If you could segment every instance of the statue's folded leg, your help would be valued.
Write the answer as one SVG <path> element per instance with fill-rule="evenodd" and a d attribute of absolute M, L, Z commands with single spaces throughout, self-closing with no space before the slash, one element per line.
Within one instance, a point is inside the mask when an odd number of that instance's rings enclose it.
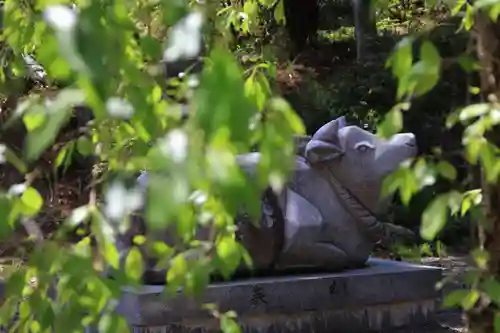
<path fill-rule="evenodd" d="M 302 267 L 307 268 L 321 268 L 329 270 L 336 270 L 345 268 L 350 266 L 349 258 L 344 251 L 329 243 L 319 242 L 306 244 L 297 244 L 283 253 L 277 265 L 277 269 L 298 268 Z"/>

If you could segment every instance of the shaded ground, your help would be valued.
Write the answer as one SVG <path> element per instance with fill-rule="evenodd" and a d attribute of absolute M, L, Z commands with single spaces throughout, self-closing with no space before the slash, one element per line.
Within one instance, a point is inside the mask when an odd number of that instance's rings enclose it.
<path fill-rule="evenodd" d="M 446 281 L 443 288 L 443 294 L 445 295 L 456 289 L 466 288 L 466 286 L 463 282 L 463 277 L 465 273 L 473 267 L 471 259 L 467 256 L 463 255 L 451 255 L 444 258 L 427 258 L 422 260 L 422 263 L 432 266 L 444 268 L 444 281 Z M 441 309 L 437 314 L 437 323 L 416 329 L 408 329 L 408 328 L 395 331 L 394 333 L 405 333 L 409 332 L 414 333 L 443 333 L 466 332 L 466 328 L 462 312 L 458 309 Z"/>
<path fill-rule="evenodd" d="M 91 168 L 69 167 L 66 172 L 56 172 L 54 166 L 59 150 L 68 142 L 78 137 L 74 124 L 70 121 L 57 138 L 55 144 L 43 154 L 39 160 L 29 166 L 29 173 L 37 175 L 31 185 L 38 190 L 44 200 L 44 206 L 35 220 L 46 237 L 50 237 L 64 219 L 68 217 L 73 209 L 88 202 L 88 188 L 91 172 Z M 0 258 L 14 256 L 23 258 L 32 245 L 32 242 L 26 239 L 26 234 L 22 228 L 18 228 L 15 233 L 0 241 Z M 18 156 L 22 156 L 23 143 L 25 138 L 25 129 L 21 123 L 11 128 L 0 131 L 0 142 L 5 144 L 16 152 Z M 7 190 L 13 185 L 23 183 L 25 179 L 24 175 L 20 174 L 16 168 L 9 164 L 0 164 L 0 189 Z M 0 127 L 13 111 L 1 104 L 0 109 Z"/>
<path fill-rule="evenodd" d="M 458 311 L 447 311 L 438 314 L 437 319 L 437 323 L 421 327 L 412 328 L 408 328 L 408 327 L 395 330 L 392 330 L 388 332 L 382 332 L 385 333 L 458 333 L 467 332 L 460 312 Z"/>

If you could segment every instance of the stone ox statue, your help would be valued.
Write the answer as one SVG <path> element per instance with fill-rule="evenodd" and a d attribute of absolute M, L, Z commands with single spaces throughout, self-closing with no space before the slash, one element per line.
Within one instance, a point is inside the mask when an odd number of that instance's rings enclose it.
<path fill-rule="evenodd" d="M 269 188 L 262 196 L 262 216 L 258 227 L 245 220 L 244 214 L 236 218 L 239 229 L 237 235 L 252 257 L 255 269 L 285 270 L 291 268 L 300 269 L 309 268 L 335 270 L 363 266 L 366 262 L 375 244 L 384 241 L 393 236 L 410 236 L 410 231 L 392 224 L 379 221 L 376 217 L 388 209 L 390 198 L 382 200 L 380 196 L 382 180 L 387 175 L 395 170 L 404 160 L 414 157 L 417 152 L 415 136 L 410 133 L 397 134 L 387 141 L 356 126 L 346 126 L 345 119 L 341 117 L 328 123 L 322 127 L 311 137 L 306 136 L 297 138 L 297 156 L 295 162 L 295 170 L 285 190 L 278 194 L 273 193 Z M 260 157 L 258 152 L 238 156 L 238 162 L 246 173 L 252 174 L 256 172 Z M 142 186 L 147 184 L 147 173 L 138 178 Z"/>

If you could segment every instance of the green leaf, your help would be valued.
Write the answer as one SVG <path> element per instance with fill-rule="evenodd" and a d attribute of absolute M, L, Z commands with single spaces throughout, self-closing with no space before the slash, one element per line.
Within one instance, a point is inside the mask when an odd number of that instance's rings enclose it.
<path fill-rule="evenodd" d="M 484 250 L 478 249 L 476 249 L 471 253 L 478 268 L 485 270 L 487 269 L 487 266 L 490 259 L 490 256 L 488 252 Z"/>
<path fill-rule="evenodd" d="M 148 186 L 148 198 L 146 210 L 146 222 L 149 228 L 153 230 L 162 230 L 170 224 L 172 217 L 176 215 L 184 201 L 187 199 L 188 194 L 187 181 L 184 174 L 174 178 L 168 178 L 157 175 L 150 174 L 150 180 Z"/>
<path fill-rule="evenodd" d="M 456 168 L 455 170 L 454 166 L 449 163 L 445 161 L 440 161 L 437 166 L 438 172 L 444 177 L 450 180 L 452 180 L 456 179 L 457 175 Z"/>
<path fill-rule="evenodd" d="M 400 99 L 405 96 L 419 96 L 424 94 L 431 90 L 435 86 L 439 79 L 442 59 L 434 45 L 429 41 L 425 40 L 420 47 L 420 60 L 412 66 L 411 49 L 404 45 L 405 51 L 397 51 L 402 53 L 400 57 L 404 56 L 411 57 L 406 62 L 403 60 L 398 60 L 403 64 L 396 74 L 394 67 L 393 68 L 393 73 L 398 77 L 399 81 L 397 92 L 397 98 Z"/>
<path fill-rule="evenodd" d="M 248 15 L 248 19 L 244 21 L 246 21 L 246 23 L 254 22 L 254 21 L 258 20 L 258 16 L 259 6 L 258 2 L 253 0 L 248 0 L 250 1 L 245 1 L 243 8 L 243 11 Z M 246 29 L 243 29 L 244 32 L 248 32 L 248 28 L 244 28 Z M 236 22 L 241 21 L 237 18 L 235 20 Z M 235 17 L 238 17 L 238 16 L 235 15 Z"/>
<path fill-rule="evenodd" d="M 5 195 L 0 193 L 0 238 L 3 238 L 8 235 L 13 231 L 13 229 L 10 223 L 9 218 L 12 208 L 12 202 L 10 198 L 9 198 Z"/>
<path fill-rule="evenodd" d="M 15 124 L 16 124 L 20 117 L 24 117 L 28 112 L 28 111 L 32 112 L 38 108 L 40 108 L 40 102 L 41 96 L 37 94 L 33 94 L 28 96 L 17 104 L 16 108 L 11 117 L 2 125 L 2 129 L 6 130 L 6 129 L 10 128 Z"/>
<path fill-rule="evenodd" d="M 229 277 L 239 265 L 241 258 L 241 252 L 238 244 L 233 237 L 229 236 L 225 236 L 217 243 L 216 248 L 217 256 L 221 263 L 220 269 L 222 274 L 226 277 Z"/>
<path fill-rule="evenodd" d="M 434 239 L 441 230 L 445 226 L 447 214 L 448 204 L 448 195 L 444 194 L 437 197 L 429 204 L 423 213 L 421 225 L 420 230 L 421 235 L 424 239 L 429 241 Z"/>
<path fill-rule="evenodd" d="M 26 216 L 30 217 L 35 215 L 39 212 L 43 205 L 43 199 L 37 190 L 32 187 L 28 187 L 23 193 L 20 198 L 23 205 L 22 213 Z"/>
<path fill-rule="evenodd" d="M 30 161 L 37 159 L 49 145 L 51 145 L 58 134 L 60 129 L 70 117 L 73 106 L 84 103 L 84 95 L 80 90 L 72 89 L 65 89 L 58 94 L 55 100 L 50 101 L 47 105 L 47 110 L 45 114 L 47 118 L 43 125 L 36 128 L 29 132 L 25 145 L 25 152 L 26 158 Z"/>
<path fill-rule="evenodd" d="M 470 94 L 475 95 L 479 95 L 481 92 L 481 88 L 477 86 L 470 86 L 468 90 Z"/>
<path fill-rule="evenodd" d="M 396 45 L 394 50 L 391 55 L 388 59 L 386 63 L 386 67 L 392 67 L 392 71 L 393 75 L 400 79 L 406 75 L 410 71 L 413 62 L 412 45 L 414 41 L 414 37 L 405 37 Z"/>
<path fill-rule="evenodd" d="M 28 302 L 28 300 L 24 300 L 20 303 L 19 310 L 19 317 L 21 320 L 25 320 L 29 318 L 32 312 L 30 306 Z"/>
<path fill-rule="evenodd" d="M 10 297 L 5 299 L 5 300 L 0 308 L 0 323 L 3 327 L 8 326 L 12 324 L 12 318 L 14 318 L 17 313 L 18 309 L 18 305 L 19 305 L 17 297 Z"/>
<path fill-rule="evenodd" d="M 23 121 L 26 128 L 28 132 L 30 132 L 44 125 L 45 122 L 47 117 L 42 107 L 39 106 L 34 108 L 28 113 L 23 117 Z"/>
<path fill-rule="evenodd" d="M 121 315 L 114 313 L 105 313 L 99 318 L 98 329 L 99 332 L 114 333 L 118 333 L 124 332 L 122 333 L 130 332 L 130 328 L 126 321 Z"/>
<path fill-rule="evenodd" d="M 489 14 L 490 19 L 495 23 L 496 23 L 500 14 L 500 7 L 498 3 L 497 1 L 497 3 L 491 6 L 488 14 Z"/>
<path fill-rule="evenodd" d="M 71 165 L 72 159 L 72 154 L 74 150 L 75 146 L 75 145 L 74 141 L 70 141 L 62 147 L 59 151 L 55 161 L 54 168 L 58 168 L 62 166 L 64 167 L 64 171 Z"/>
<path fill-rule="evenodd" d="M 286 23 L 286 19 L 284 11 L 284 1 L 286 0 L 278 0 L 278 1 L 277 5 L 276 5 L 273 13 L 275 21 L 279 24 L 285 25 L 284 24 Z"/>
<path fill-rule="evenodd" d="M 431 247 L 429 243 L 426 243 L 422 244 L 419 250 L 420 254 L 426 256 L 431 257 L 433 256 L 433 252 Z"/>
<path fill-rule="evenodd" d="M 126 275 L 135 281 L 140 281 L 142 277 L 144 270 L 144 263 L 141 252 L 136 246 L 135 246 L 130 249 L 125 262 L 125 271 Z"/>
<path fill-rule="evenodd" d="M 211 271 L 208 266 L 204 262 L 194 263 L 186 277 L 185 290 L 191 295 L 197 296 L 201 295 L 206 288 L 210 281 L 210 275 Z"/>
<path fill-rule="evenodd" d="M 467 311 L 473 308 L 475 304 L 476 304 L 480 297 L 480 295 L 479 291 L 475 289 L 471 289 L 467 294 L 462 300 L 461 304 L 463 309 Z"/>
<path fill-rule="evenodd" d="M 146 243 L 146 239 L 145 236 L 141 235 L 135 235 L 133 239 L 133 244 L 137 245 L 138 246 L 144 245 Z"/>
<path fill-rule="evenodd" d="M 452 16 L 456 16 L 461 10 L 463 7 L 467 2 L 467 0 L 457 0 L 453 8 L 452 9 L 451 14 Z"/>
<path fill-rule="evenodd" d="M 470 56 L 464 55 L 460 55 L 458 58 L 458 62 L 461 67 L 465 72 L 469 73 L 476 70 L 480 69 L 480 65 L 479 64 L 475 59 Z"/>
<path fill-rule="evenodd" d="M 461 211 L 461 215 L 463 216 L 473 207 L 480 205 L 482 201 L 482 193 L 481 189 L 474 189 L 476 190 L 471 190 L 464 193 L 462 203 Z"/>
<path fill-rule="evenodd" d="M 384 138 L 388 138 L 399 132 L 402 128 L 403 124 L 403 118 L 402 113 L 398 107 L 394 107 L 386 114 L 382 122 L 377 128 L 377 135 L 378 135 Z"/>
<path fill-rule="evenodd" d="M 479 103 L 477 104 L 473 104 L 465 107 L 460 111 L 459 116 L 459 120 L 463 123 L 472 118 L 475 118 L 483 115 L 489 112 L 491 107 L 488 103 Z"/>
<path fill-rule="evenodd" d="M 119 253 L 115 245 L 115 244 L 112 243 L 108 241 L 107 240 L 104 244 L 104 257 L 106 261 L 109 265 L 115 269 L 119 269 Z"/>
<path fill-rule="evenodd" d="M 4 160 L 5 161 L 6 161 L 13 165 L 18 171 L 22 173 L 26 173 L 28 169 L 27 166 L 24 161 L 19 158 L 10 148 L 4 145 L 0 144 L 0 164 L 2 164 Z"/>
<path fill-rule="evenodd" d="M 438 82 L 440 77 L 439 72 L 431 71 L 425 71 L 424 73 L 425 68 L 419 68 L 420 66 L 424 66 L 422 62 L 418 62 L 414 67 L 410 75 L 416 75 L 412 79 L 416 81 L 412 86 L 414 96 L 421 96 L 427 93 L 435 87 Z"/>
<path fill-rule="evenodd" d="M 413 196 L 417 193 L 420 188 L 419 185 L 416 180 L 417 180 L 414 175 L 409 171 L 411 170 L 406 170 L 408 171 L 404 173 L 404 177 L 401 182 L 399 189 L 400 194 L 402 202 L 405 206 L 408 206 Z"/>
<path fill-rule="evenodd" d="M 466 155 L 467 160 L 470 164 L 475 165 L 477 162 L 480 156 L 480 154 L 487 142 L 484 140 L 480 138 L 471 137 L 467 137 L 467 132 L 463 140 L 465 145 Z"/>
<path fill-rule="evenodd" d="M 304 124 L 301 117 L 297 115 L 297 114 L 286 100 L 282 98 L 273 98 L 269 100 L 268 109 L 281 113 L 286 121 L 283 125 L 288 126 L 294 135 L 304 135 L 306 131 Z"/>
<path fill-rule="evenodd" d="M 170 263 L 170 267 L 167 273 L 166 280 L 168 288 L 172 291 L 176 292 L 178 288 L 182 285 L 185 279 L 188 272 L 188 265 L 185 259 L 183 254 L 179 254 L 173 258 Z"/>
<path fill-rule="evenodd" d="M 420 50 L 420 53 L 421 61 L 423 61 L 427 66 L 436 70 L 440 69 L 442 59 L 438 51 L 432 42 L 431 42 L 427 40 L 422 43 Z"/>
<path fill-rule="evenodd" d="M 479 155 L 480 160 L 483 167 L 484 172 L 487 183 L 493 183 L 497 181 L 497 178 L 500 173 L 500 162 L 497 157 L 498 155 L 498 148 L 489 142 L 485 141 L 481 148 Z"/>
<path fill-rule="evenodd" d="M 91 208 L 87 205 L 83 206 L 81 206 L 76 208 L 72 211 L 70 216 L 67 220 L 68 225 L 74 227 L 75 227 L 86 221 L 90 216 L 91 212 Z"/>
<path fill-rule="evenodd" d="M 472 27 L 474 23 L 474 19 L 475 13 L 474 7 L 471 4 L 467 3 L 466 6 L 466 14 L 463 20 L 463 25 L 466 30 L 469 31 Z"/>
<path fill-rule="evenodd" d="M 451 129 L 452 127 L 456 125 L 459 120 L 459 112 L 455 111 L 453 112 L 452 112 L 447 115 L 446 122 L 445 124 L 447 129 Z"/>
<path fill-rule="evenodd" d="M 275 4 L 276 0 L 258 0 L 259 3 L 264 6 L 268 8 L 272 7 Z"/>
<path fill-rule="evenodd" d="M 493 302 L 497 305 L 500 305 L 500 284 L 496 279 L 492 278 L 487 279 L 481 283 L 481 287 L 484 292 L 485 292 L 492 302 Z"/>
<path fill-rule="evenodd" d="M 27 282 L 26 275 L 26 271 L 24 270 L 20 270 L 18 271 L 14 271 L 8 278 L 6 285 L 6 291 L 7 299 L 10 297 L 14 299 L 19 298 L 22 293 L 22 292 L 25 287 Z"/>
<path fill-rule="evenodd" d="M 174 250 L 169 246 L 163 242 L 159 242 L 157 241 L 152 243 L 150 248 L 153 255 L 160 258 L 165 257 L 170 257 L 174 252 Z"/>
<path fill-rule="evenodd" d="M 263 108 L 267 98 L 266 93 L 263 87 L 259 81 L 256 77 L 257 73 L 249 77 L 245 82 L 245 83 L 244 87 L 246 96 L 250 97 L 254 100 L 257 107 L 260 111 Z"/>
<path fill-rule="evenodd" d="M 80 136 L 77 141 L 77 150 L 81 155 L 86 156 L 91 155 L 93 151 L 93 146 L 91 141 L 85 136 Z"/>
<path fill-rule="evenodd" d="M 468 290 L 454 290 L 445 296 L 443 302 L 443 307 L 448 308 L 454 307 L 461 304 L 464 299 L 468 294 Z"/>
<path fill-rule="evenodd" d="M 42 331 L 42 330 L 41 326 L 39 322 L 35 320 L 32 320 L 30 323 L 29 327 L 29 331 L 35 333 L 41 333 Z"/>
<path fill-rule="evenodd" d="M 420 50 L 420 58 L 422 59 L 413 66 L 409 74 L 410 85 L 415 96 L 420 96 L 428 92 L 436 85 L 439 80 L 442 60 L 437 49 L 432 42 L 427 40 L 422 43 Z"/>
<path fill-rule="evenodd" d="M 222 315 L 220 319 L 220 324 L 222 332 L 227 333 L 240 333 L 241 331 L 240 327 L 239 326 L 234 319 L 228 316 L 224 315 Z"/>
<path fill-rule="evenodd" d="M 33 309 L 37 309 L 37 319 L 40 321 L 36 323 L 41 332 L 45 332 L 48 328 L 49 329 L 54 321 L 54 312 L 50 300 L 39 293 L 35 293 L 30 296 L 30 305 Z"/>
<path fill-rule="evenodd" d="M 447 204 L 450 211 L 451 215 L 456 216 L 454 215 L 458 214 L 461 208 L 463 197 L 463 195 L 457 191 L 453 190 L 447 193 Z"/>
<path fill-rule="evenodd" d="M 176 228 L 177 234 L 183 242 L 187 242 L 192 239 L 196 231 L 197 225 L 196 217 L 191 207 L 185 206 L 178 210 L 178 212 L 176 224 Z"/>
<path fill-rule="evenodd" d="M 235 60 L 234 56 L 227 50 L 220 48 L 216 48 L 210 53 L 209 61 L 212 65 L 206 67 L 202 74 L 199 87 L 195 94 L 196 104 L 197 108 L 194 119 L 198 126 L 204 130 L 206 142 L 210 142 L 222 128 L 228 131 L 230 141 L 234 144 L 238 144 L 247 143 L 250 137 L 250 121 L 257 111 L 255 105 L 247 98 L 245 94 L 241 68 Z"/>
<path fill-rule="evenodd" d="M 477 0 L 479 1 L 475 1 L 474 4 L 475 9 L 488 8 L 497 3 L 497 1 L 495 0 Z"/>

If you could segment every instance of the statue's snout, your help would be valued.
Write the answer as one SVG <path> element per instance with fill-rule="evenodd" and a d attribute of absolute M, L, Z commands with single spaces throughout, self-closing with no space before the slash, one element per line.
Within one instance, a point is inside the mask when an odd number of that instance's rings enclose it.
<path fill-rule="evenodd" d="M 417 141 L 415 135 L 412 133 L 398 133 L 400 134 L 396 134 L 393 138 L 393 142 L 406 145 L 406 146 L 411 147 L 417 149 Z"/>

